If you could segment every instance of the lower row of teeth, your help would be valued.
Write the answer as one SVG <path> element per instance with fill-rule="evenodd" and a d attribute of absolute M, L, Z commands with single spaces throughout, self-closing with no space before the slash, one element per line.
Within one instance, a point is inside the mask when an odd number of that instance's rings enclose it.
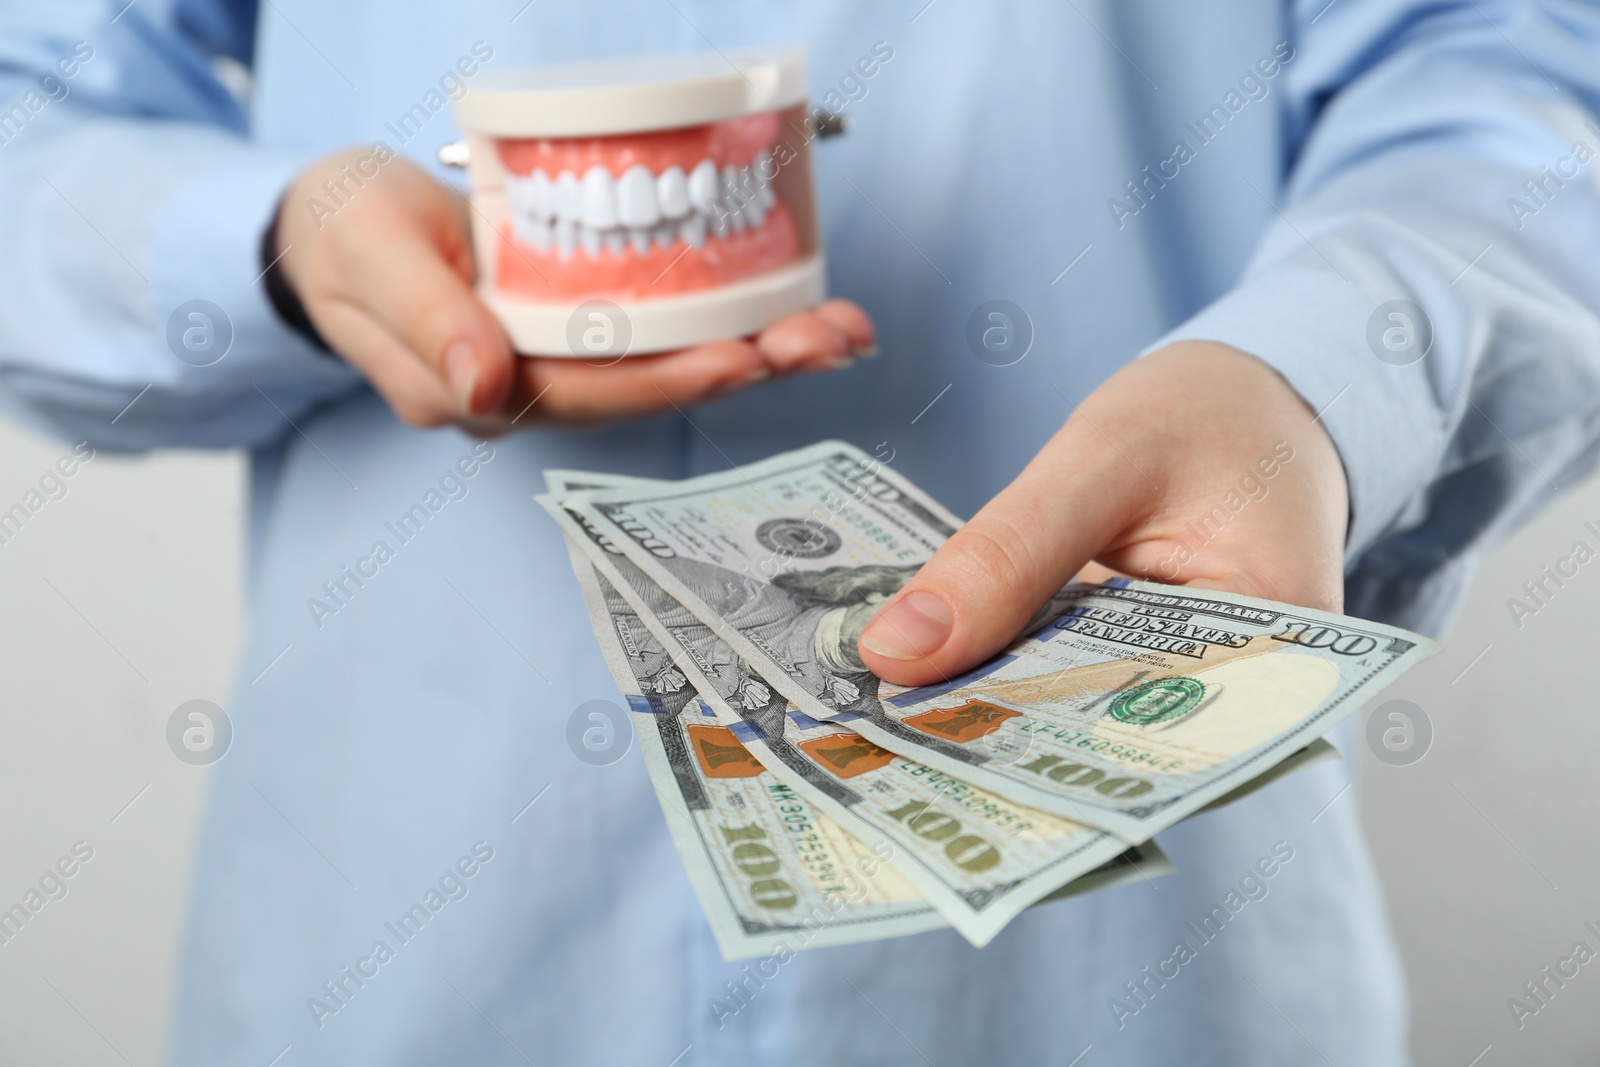
<path fill-rule="evenodd" d="M 513 234 L 520 243 L 544 254 L 553 249 L 564 259 L 580 247 L 593 259 L 604 250 L 619 257 L 629 248 L 642 256 L 654 243 L 665 250 L 679 240 L 698 250 L 709 240 L 761 228 L 776 202 L 776 195 L 761 175 L 766 169 L 762 152 L 749 166 L 717 168 L 708 158 L 687 173 L 675 165 L 656 175 L 637 164 L 615 179 L 602 165 L 589 168 L 580 179 L 570 171 L 561 171 L 554 180 L 538 169 L 526 176 L 507 174 L 505 181 Z"/>

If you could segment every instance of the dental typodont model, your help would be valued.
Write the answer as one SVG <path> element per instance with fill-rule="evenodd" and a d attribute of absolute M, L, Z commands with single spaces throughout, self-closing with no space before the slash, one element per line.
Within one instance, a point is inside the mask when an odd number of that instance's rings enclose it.
<path fill-rule="evenodd" d="M 825 285 L 814 214 L 803 54 L 789 50 L 661 57 L 533 68 L 506 73 L 455 101 L 455 115 L 466 141 L 445 151 L 466 161 L 472 181 L 473 221 L 481 292 L 521 352 L 586 357 L 649 353 L 746 334 L 823 299 Z"/>

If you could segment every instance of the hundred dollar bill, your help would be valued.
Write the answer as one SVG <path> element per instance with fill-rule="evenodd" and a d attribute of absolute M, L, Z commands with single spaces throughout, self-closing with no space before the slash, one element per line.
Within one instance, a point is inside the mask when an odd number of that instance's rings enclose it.
<path fill-rule="evenodd" d="M 730 961 L 790 951 L 899 936 L 947 926 L 937 911 L 877 855 L 756 762 L 718 721 L 614 588 L 609 588 L 569 541 L 573 563 L 605 661 L 630 708 L 645 763 L 672 836 L 725 959 Z"/>
<path fill-rule="evenodd" d="M 1153 844 L 1134 847 L 1095 828 L 1015 805 L 913 761 L 899 758 L 843 726 L 813 720 L 778 695 L 749 664 L 666 595 L 633 564 L 548 496 L 538 498 L 592 565 L 593 579 L 605 593 L 613 630 L 642 622 L 655 642 L 677 653 L 669 685 L 693 684 L 721 729 L 695 729 L 692 753 L 708 765 L 753 758 L 783 784 L 891 862 L 969 941 L 982 947 L 1024 908 L 1042 900 L 1171 872 L 1171 866 Z M 609 478 L 584 472 L 547 471 L 545 477 L 556 494 Z M 628 602 L 624 607 L 611 599 L 618 592 Z M 635 684 L 648 690 L 653 683 L 643 678 Z"/>
<path fill-rule="evenodd" d="M 1044 619 L 1002 655 L 947 683 L 908 690 L 881 682 L 860 661 L 855 642 L 874 613 L 954 532 L 960 521 L 877 459 L 841 442 L 825 442 L 749 466 L 663 486 L 595 490 L 566 497 L 566 504 L 761 672 L 761 676 L 811 718 L 843 724 L 885 749 L 1007 799 L 1142 841 L 1241 786 L 1320 737 L 1384 686 L 1438 649 L 1432 642 L 1397 628 L 1227 593 L 1124 581 L 1105 586 L 1069 586 L 1055 598 Z"/>

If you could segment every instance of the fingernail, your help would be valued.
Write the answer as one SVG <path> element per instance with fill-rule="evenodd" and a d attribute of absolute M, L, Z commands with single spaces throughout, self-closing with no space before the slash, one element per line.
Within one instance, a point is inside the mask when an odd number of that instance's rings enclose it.
<path fill-rule="evenodd" d="M 479 374 L 473 346 L 465 340 L 458 340 L 450 344 L 446 351 L 444 360 L 446 381 L 457 395 L 464 410 L 471 413 L 473 409 L 473 395 Z"/>
<path fill-rule="evenodd" d="M 840 370 L 852 366 L 856 361 L 856 356 L 852 353 L 834 357 L 807 365 L 802 369 L 808 373 L 819 373 Z"/>
<path fill-rule="evenodd" d="M 855 348 L 853 352 L 854 357 L 860 359 L 868 359 L 873 358 L 879 355 L 881 350 L 878 344 L 875 343 Z"/>
<path fill-rule="evenodd" d="M 714 400 L 768 379 L 772 377 L 772 371 L 765 366 L 759 366 L 742 378 L 730 379 L 716 386 L 705 396 L 705 400 Z"/>
<path fill-rule="evenodd" d="M 920 659 L 938 649 L 947 639 L 952 628 L 953 612 L 941 596 L 921 590 L 909 593 L 880 612 L 862 633 L 859 644 L 868 651 L 891 659 L 906 660 Z"/>

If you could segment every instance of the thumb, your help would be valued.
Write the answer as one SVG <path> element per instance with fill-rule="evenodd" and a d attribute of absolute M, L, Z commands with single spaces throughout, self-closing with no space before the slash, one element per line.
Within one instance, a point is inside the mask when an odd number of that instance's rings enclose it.
<path fill-rule="evenodd" d="M 356 281 L 360 303 L 407 349 L 443 381 L 466 414 L 480 414 L 500 405 L 512 385 L 513 363 L 511 348 L 500 326 L 430 236 L 419 228 L 404 228 L 383 241 Z"/>
<path fill-rule="evenodd" d="M 1069 462 L 1068 427 L 1020 475 L 951 538 L 879 612 L 859 637 L 859 653 L 870 670 L 891 683 L 914 686 L 946 681 L 994 655 L 1010 643 L 1042 605 L 1129 524 L 1137 499 L 1125 476 L 1107 466 L 1085 470 L 1081 450 L 1076 464 Z"/>

